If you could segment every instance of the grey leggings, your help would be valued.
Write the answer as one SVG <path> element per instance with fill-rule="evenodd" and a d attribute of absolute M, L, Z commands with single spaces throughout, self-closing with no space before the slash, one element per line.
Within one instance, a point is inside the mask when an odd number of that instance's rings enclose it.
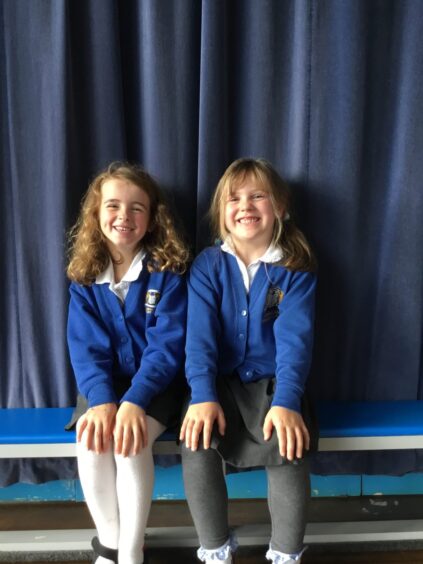
<path fill-rule="evenodd" d="M 228 498 L 221 457 L 214 449 L 191 451 L 182 445 L 183 472 L 186 496 L 201 545 L 206 549 L 215 549 L 220 547 L 229 539 L 229 531 L 227 506 Z M 284 465 L 267 467 L 268 491 L 268 501 L 272 524 L 271 549 L 293 555 L 299 553 L 303 547 L 303 540 L 307 518 L 307 509 L 310 496 L 309 466 L 307 458 L 295 463 L 288 463 Z"/>

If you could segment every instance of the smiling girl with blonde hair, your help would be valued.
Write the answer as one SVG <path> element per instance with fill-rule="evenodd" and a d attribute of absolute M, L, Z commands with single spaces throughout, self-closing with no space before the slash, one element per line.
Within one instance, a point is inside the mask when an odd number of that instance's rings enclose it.
<path fill-rule="evenodd" d="M 266 557 L 276 564 L 300 562 L 304 550 L 303 541 L 309 492 L 308 451 L 317 439 L 303 394 L 311 360 L 316 277 L 314 273 L 315 261 L 305 237 L 293 221 L 288 187 L 269 163 L 261 159 L 243 158 L 232 163 L 221 178 L 212 201 L 211 214 L 213 225 L 224 244 L 206 249 L 194 261 L 189 277 L 186 359 L 186 375 L 191 388 L 191 400 L 182 425 L 180 438 L 184 443 L 182 454 L 186 495 L 201 544 L 197 554 L 200 560 L 209 564 L 216 562 L 231 563 L 236 543 L 229 533 L 227 511 L 227 493 L 222 463 L 237 468 L 266 467 L 268 481 L 268 500 L 272 523 L 272 535 Z"/>

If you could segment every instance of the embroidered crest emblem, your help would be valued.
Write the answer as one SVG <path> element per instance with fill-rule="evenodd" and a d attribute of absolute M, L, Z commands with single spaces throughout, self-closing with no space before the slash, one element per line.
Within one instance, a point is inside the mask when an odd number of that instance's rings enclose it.
<path fill-rule="evenodd" d="M 146 294 L 145 301 L 145 305 L 146 313 L 149 314 L 153 312 L 160 300 L 161 295 L 159 291 L 153 289 L 149 289 Z"/>
<path fill-rule="evenodd" d="M 275 286 L 271 286 L 267 293 L 263 314 L 263 322 L 278 318 L 279 313 L 279 305 L 283 298 L 284 292 L 280 288 Z"/>

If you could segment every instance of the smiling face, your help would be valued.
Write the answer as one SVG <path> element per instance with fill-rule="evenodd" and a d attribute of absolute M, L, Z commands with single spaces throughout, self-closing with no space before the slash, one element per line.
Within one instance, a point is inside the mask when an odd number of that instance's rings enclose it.
<path fill-rule="evenodd" d="M 147 231 L 150 221 L 150 201 L 146 192 L 136 185 L 127 180 L 118 178 L 113 178 L 104 182 L 101 188 L 101 202 L 99 212 L 99 222 L 100 228 L 107 241 L 107 245 L 111 254 L 115 257 L 120 253 L 124 259 L 132 259 L 138 250 L 140 242 Z"/>
<path fill-rule="evenodd" d="M 241 253 L 246 249 L 254 248 L 257 258 L 267 250 L 272 240 L 274 226 L 277 216 L 274 209 L 270 193 L 258 183 L 254 177 L 250 176 L 228 193 L 224 201 L 224 220 L 226 229 L 231 236 L 233 244 L 237 252 Z M 279 209 L 278 215 L 282 213 Z"/>

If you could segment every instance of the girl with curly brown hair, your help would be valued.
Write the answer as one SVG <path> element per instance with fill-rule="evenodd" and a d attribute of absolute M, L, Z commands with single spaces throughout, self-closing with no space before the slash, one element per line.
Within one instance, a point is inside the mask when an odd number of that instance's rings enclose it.
<path fill-rule="evenodd" d="M 152 444 L 168 425 L 178 422 L 178 398 L 183 395 L 180 375 L 183 363 L 186 315 L 186 285 L 183 275 L 187 266 L 188 252 L 177 232 L 158 185 L 142 167 L 123 163 L 113 163 L 95 178 L 83 199 L 80 217 L 70 233 L 70 260 L 67 273 L 71 281 L 68 326 L 68 342 L 71 361 L 80 395 L 71 425 L 76 423 L 78 468 L 85 497 L 99 535 L 93 539 L 94 561 L 98 564 L 122 563 L 137 564 L 144 562 L 143 549 L 145 529 L 151 503 L 154 474 Z"/>

